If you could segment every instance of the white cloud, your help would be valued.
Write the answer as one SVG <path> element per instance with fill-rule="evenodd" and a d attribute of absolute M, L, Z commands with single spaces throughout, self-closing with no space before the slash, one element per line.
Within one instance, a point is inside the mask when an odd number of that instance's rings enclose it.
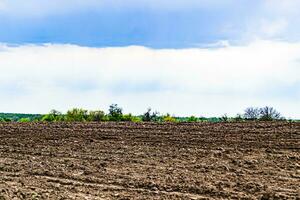
<path fill-rule="evenodd" d="M 226 113 L 233 115 L 248 106 L 259 106 L 270 105 L 275 107 L 287 116 L 300 117 L 296 109 L 300 107 L 300 89 L 300 63 L 300 43 L 292 44 L 283 42 L 257 41 L 245 46 L 229 46 L 212 49 L 204 49 L 206 48 L 174 50 L 170 49 L 156 50 L 135 46 L 119 48 L 92 48 L 69 45 L 45 45 L 41 46 L 29 45 L 10 47 L 3 44 L 0 48 L 0 90 L 1 94 L 0 103 L 0 111 L 11 112 L 46 112 L 53 108 L 64 111 L 74 106 L 92 109 L 98 108 L 106 109 L 109 104 L 118 103 L 124 107 L 127 112 L 141 113 L 149 106 L 164 112 L 169 112 L 181 115 L 219 115 Z"/>

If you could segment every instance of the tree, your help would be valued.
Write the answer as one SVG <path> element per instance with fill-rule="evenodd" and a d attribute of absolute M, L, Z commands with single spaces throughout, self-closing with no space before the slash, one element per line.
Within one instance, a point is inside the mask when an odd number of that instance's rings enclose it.
<path fill-rule="evenodd" d="M 148 108 L 147 112 L 144 113 L 142 117 L 142 120 L 146 122 L 155 121 L 157 121 L 159 113 L 157 111 L 153 112 L 151 112 L 151 108 Z"/>
<path fill-rule="evenodd" d="M 0 122 L 11 122 L 12 120 L 8 118 L 0 118 Z"/>
<path fill-rule="evenodd" d="M 260 110 L 259 108 L 249 107 L 245 109 L 244 114 L 244 118 L 248 120 L 255 120 L 259 118 L 260 114 Z"/>
<path fill-rule="evenodd" d="M 278 120 L 283 119 L 280 113 L 272 107 L 265 106 L 265 107 L 259 109 L 260 116 L 260 120 L 267 121 Z"/>
<path fill-rule="evenodd" d="M 122 112 L 122 108 L 118 107 L 118 105 L 116 104 L 112 104 L 111 106 L 110 104 L 109 111 L 109 120 L 112 121 L 121 121 L 122 119 L 123 114 Z"/>
<path fill-rule="evenodd" d="M 52 122 L 55 121 L 63 121 L 61 120 L 62 116 L 62 113 L 58 111 L 53 109 L 53 110 L 50 111 L 49 114 L 45 115 L 42 117 L 42 121 Z"/>

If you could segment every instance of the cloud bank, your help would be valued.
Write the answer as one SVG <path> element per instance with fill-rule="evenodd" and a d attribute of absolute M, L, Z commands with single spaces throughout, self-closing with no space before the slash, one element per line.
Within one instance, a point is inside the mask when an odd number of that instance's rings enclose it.
<path fill-rule="evenodd" d="M 17 112 L 46 113 L 53 108 L 63 111 L 73 107 L 83 107 L 89 109 L 101 109 L 106 110 L 110 103 L 118 103 L 124 108 L 125 112 L 142 113 L 149 106 L 163 113 L 169 112 L 176 115 L 219 116 L 225 113 L 234 115 L 248 106 L 262 106 L 267 105 L 274 106 L 286 116 L 300 118 L 300 43 L 294 43 L 267 41 L 258 40 L 246 46 L 233 46 L 229 44 L 223 47 L 213 48 L 197 48 L 176 50 L 170 49 L 162 49 L 158 50 L 137 46 L 132 46 L 120 48 L 94 48 L 71 45 L 48 44 L 38 45 L 9 46 L 4 44 L 0 46 L 0 110 L 4 112 Z"/>

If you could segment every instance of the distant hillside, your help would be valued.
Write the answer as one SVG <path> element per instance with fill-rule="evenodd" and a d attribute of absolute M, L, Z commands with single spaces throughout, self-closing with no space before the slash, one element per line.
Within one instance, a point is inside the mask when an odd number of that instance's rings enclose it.
<path fill-rule="evenodd" d="M 41 119 L 43 115 L 39 114 L 30 114 L 14 113 L 0 113 L 0 121 L 4 120 L 5 121 L 18 121 L 23 118 L 27 118 L 31 120 L 29 121 L 38 120 L 36 119 Z"/>

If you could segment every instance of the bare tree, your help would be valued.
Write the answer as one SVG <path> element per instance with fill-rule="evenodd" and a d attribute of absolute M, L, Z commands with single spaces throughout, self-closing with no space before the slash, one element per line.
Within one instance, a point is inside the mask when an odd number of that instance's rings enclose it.
<path fill-rule="evenodd" d="M 260 111 L 260 119 L 266 121 L 278 120 L 283 119 L 280 113 L 272 107 L 264 106 L 266 107 L 260 108 L 259 113 Z"/>
<path fill-rule="evenodd" d="M 260 114 L 260 110 L 259 108 L 249 107 L 245 109 L 244 114 L 244 118 L 248 120 L 255 120 L 259 118 Z"/>

